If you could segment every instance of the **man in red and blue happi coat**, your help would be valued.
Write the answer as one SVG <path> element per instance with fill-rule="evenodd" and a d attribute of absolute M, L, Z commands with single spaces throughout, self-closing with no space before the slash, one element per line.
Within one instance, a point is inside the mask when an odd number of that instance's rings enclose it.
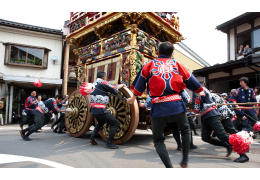
<path fill-rule="evenodd" d="M 203 141 L 212 144 L 212 145 L 225 147 L 227 149 L 227 153 L 226 157 L 230 156 L 233 150 L 230 144 L 229 143 L 229 137 L 227 133 L 225 133 L 225 129 L 221 123 L 221 115 L 216 106 L 216 104 L 212 95 L 209 90 L 205 87 L 203 87 L 205 95 L 204 97 L 201 97 L 193 93 L 192 108 L 194 113 L 202 115 L 201 116 L 202 125 L 201 136 Z M 218 138 L 218 139 L 211 138 L 212 131 L 214 131 L 214 132 Z"/>
<path fill-rule="evenodd" d="M 204 95 L 204 93 L 200 93 L 203 89 L 200 84 L 188 69 L 184 66 L 171 58 L 173 51 L 173 45 L 168 42 L 160 43 L 159 50 L 159 57 L 151 61 L 144 65 L 137 75 L 131 87 L 129 88 L 133 89 L 134 96 L 126 101 L 131 104 L 136 100 L 136 96 L 141 96 L 147 86 L 147 92 L 153 99 L 150 113 L 153 136 L 153 140 L 156 150 L 162 161 L 167 168 L 173 168 L 165 145 L 164 129 L 166 123 L 175 122 L 177 123 L 182 135 L 182 148 L 183 158 L 181 164 L 180 162 L 181 167 L 187 167 L 189 147 L 190 143 L 189 137 L 190 129 L 186 113 L 186 107 L 179 94 L 183 90 L 187 87 L 189 89 L 200 95 Z"/>
<path fill-rule="evenodd" d="M 20 124 L 19 125 L 21 129 L 23 129 L 23 125 L 28 123 L 28 127 L 34 124 L 34 116 L 33 111 L 36 107 L 37 106 L 36 91 L 32 91 L 30 96 L 26 99 L 25 104 L 25 112 L 27 115 L 27 119 L 23 122 Z"/>
<path fill-rule="evenodd" d="M 90 143 L 94 145 L 98 145 L 95 139 L 95 137 L 100 130 L 102 126 L 106 123 L 111 126 L 110 127 L 110 128 L 108 140 L 105 146 L 107 148 L 113 149 L 117 149 L 118 147 L 112 143 L 113 140 L 118 128 L 119 128 L 120 124 L 120 123 L 106 108 L 106 107 L 109 102 L 109 98 L 108 93 L 117 94 L 118 94 L 118 89 L 120 89 L 127 86 L 123 85 L 125 84 L 114 85 L 105 80 L 106 78 L 106 72 L 102 71 L 98 71 L 97 74 L 97 78 L 95 82 L 93 83 L 95 87 L 95 89 L 90 95 L 90 111 L 97 121 L 98 122 L 94 129 L 94 130 L 89 140 Z"/>
<path fill-rule="evenodd" d="M 72 111 L 71 110 L 70 108 L 61 110 L 58 106 L 58 105 L 63 99 L 62 95 L 59 95 L 59 94 L 54 97 L 56 98 L 50 98 L 42 103 L 39 103 L 34 111 L 33 110 L 35 124 L 25 129 L 20 131 L 21 136 L 24 140 L 28 141 L 32 140 L 29 137 L 30 135 L 38 130 L 46 124 L 46 122 L 48 122 L 51 116 L 51 112 L 55 114 L 56 115 L 60 112 Z"/>
<path fill-rule="evenodd" d="M 239 79 L 241 88 L 239 88 L 234 92 L 229 100 L 233 102 L 234 103 L 244 103 L 257 102 L 254 90 L 250 89 L 248 86 L 249 81 L 247 77 L 243 77 Z M 258 120 L 255 114 L 255 111 L 251 108 L 249 108 L 255 106 L 251 104 L 250 105 L 246 105 L 240 106 L 236 105 L 236 107 L 239 109 L 235 110 L 237 117 L 235 128 L 237 129 L 240 124 L 243 117 L 244 116 L 245 116 L 251 121 L 253 126 Z"/>

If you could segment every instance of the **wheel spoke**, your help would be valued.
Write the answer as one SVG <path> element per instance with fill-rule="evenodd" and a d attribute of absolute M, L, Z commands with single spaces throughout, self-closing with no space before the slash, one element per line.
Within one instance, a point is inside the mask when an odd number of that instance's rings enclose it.
<path fill-rule="evenodd" d="M 130 106 L 127 106 L 126 102 L 123 100 L 116 97 L 110 95 L 109 97 L 109 101 L 107 107 L 115 118 L 120 122 L 120 126 L 117 131 L 114 137 L 115 140 L 122 138 L 127 132 L 130 126 L 131 115 L 130 114 Z M 110 126 L 106 124 L 105 124 L 101 127 L 101 131 L 103 135 L 107 138 L 109 137 L 109 134 Z M 118 96 L 126 98 L 125 94 L 123 92 L 119 91 L 118 94 Z"/>
<path fill-rule="evenodd" d="M 120 98 L 116 97 L 115 98 L 115 99 L 113 107 L 116 107 L 118 99 Z"/>
<path fill-rule="evenodd" d="M 82 129 L 83 128 L 85 123 L 86 123 L 87 111 L 87 106 L 85 97 L 83 96 L 78 92 L 77 92 L 73 95 L 72 95 L 70 100 L 69 101 L 69 106 L 72 110 L 73 109 L 75 110 L 73 112 L 76 114 L 69 113 L 65 113 L 67 114 L 66 116 L 67 120 L 66 125 L 68 129 L 71 133 L 79 133 Z"/>

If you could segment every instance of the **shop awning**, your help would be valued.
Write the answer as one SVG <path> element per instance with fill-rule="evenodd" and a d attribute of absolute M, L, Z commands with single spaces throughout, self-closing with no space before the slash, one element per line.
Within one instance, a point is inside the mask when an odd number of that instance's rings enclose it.
<path fill-rule="evenodd" d="M 42 83 L 42 84 L 51 85 L 62 85 L 62 79 L 51 79 L 35 77 L 19 76 L 7 75 L 3 75 L 3 80 L 7 82 L 26 83 L 34 83 L 36 79 L 40 79 Z"/>

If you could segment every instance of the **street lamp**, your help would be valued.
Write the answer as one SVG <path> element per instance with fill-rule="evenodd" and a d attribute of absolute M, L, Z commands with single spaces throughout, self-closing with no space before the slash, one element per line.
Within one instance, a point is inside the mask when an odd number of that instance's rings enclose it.
<path fill-rule="evenodd" d="M 54 56 L 51 57 L 51 58 L 53 61 L 54 66 L 56 61 L 57 61 L 58 57 Z"/>

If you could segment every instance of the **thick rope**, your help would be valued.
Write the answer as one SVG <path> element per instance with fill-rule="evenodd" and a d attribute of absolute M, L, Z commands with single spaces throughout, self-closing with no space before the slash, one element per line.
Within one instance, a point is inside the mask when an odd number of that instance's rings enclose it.
<path fill-rule="evenodd" d="M 260 102 L 250 102 L 248 103 L 230 103 L 220 104 L 216 104 L 217 106 L 222 105 L 251 105 L 260 104 Z"/>
<path fill-rule="evenodd" d="M 228 108 L 231 109 L 259 109 L 260 107 L 246 107 L 240 108 L 242 107 L 238 108 L 234 107 L 235 108 Z M 193 117 L 200 116 L 200 114 L 195 114 L 197 115 L 192 115 L 186 117 Z"/>

